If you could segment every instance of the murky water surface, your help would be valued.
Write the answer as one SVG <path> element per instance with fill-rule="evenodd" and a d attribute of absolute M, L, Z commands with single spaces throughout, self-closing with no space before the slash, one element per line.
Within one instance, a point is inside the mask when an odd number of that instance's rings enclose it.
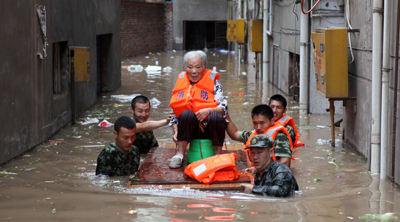
<path fill-rule="evenodd" d="M 122 68 L 122 87 L 114 92 L 100 95 L 97 104 L 79 117 L 75 126 L 68 125 L 62 129 L 48 141 L 4 165 L 0 169 L 0 220 L 9 221 L 184 221 L 226 220 L 263 221 L 333 221 L 356 220 L 367 214 L 383 214 L 391 212 L 400 217 L 400 189 L 388 181 L 382 181 L 369 174 L 366 161 L 339 141 L 336 147 L 330 147 L 326 140 L 330 140 L 330 130 L 327 126 L 330 122 L 328 115 L 316 115 L 298 116 L 298 102 L 289 101 L 288 112 L 295 120 L 301 135 L 301 140 L 307 145 L 296 149 L 292 169 L 301 189 L 294 197 L 281 199 L 251 195 L 238 192 L 207 192 L 192 190 L 175 190 L 167 191 L 157 190 L 125 189 L 128 177 L 102 178 L 95 178 L 96 158 L 103 147 L 114 141 L 111 128 L 100 127 L 96 124 L 80 125 L 89 118 L 105 119 L 112 122 L 121 115 L 132 116 L 129 107 L 131 102 L 113 99 L 112 95 L 144 94 L 151 99 L 155 98 L 162 103 L 152 109 L 150 120 L 156 120 L 166 117 L 170 110 L 168 106 L 171 92 L 178 74 L 183 68 L 182 63 L 183 51 L 173 53 L 155 53 L 122 61 L 122 66 L 141 65 L 145 68 L 158 62 L 162 67 L 171 66 L 173 71 L 169 73 L 155 74 L 148 75 L 145 71 L 135 73 Z M 252 130 L 250 111 L 254 105 L 267 102 L 267 98 L 280 91 L 269 84 L 256 81 L 253 67 L 242 65 L 242 69 L 239 73 L 235 56 L 214 52 L 208 52 L 209 63 L 208 68 L 216 66 L 221 75 L 221 80 L 229 105 L 229 113 L 240 130 Z M 159 142 L 171 143 L 172 128 L 164 127 L 154 131 Z M 336 129 L 336 138 L 341 139 L 340 129 Z M 228 138 L 226 143 L 237 144 Z"/>

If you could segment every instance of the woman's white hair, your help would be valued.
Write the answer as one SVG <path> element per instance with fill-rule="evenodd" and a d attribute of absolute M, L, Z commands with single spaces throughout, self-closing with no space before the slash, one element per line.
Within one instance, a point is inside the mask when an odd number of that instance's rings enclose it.
<path fill-rule="evenodd" d="M 183 63 L 185 68 L 186 68 L 188 60 L 192 58 L 198 57 L 201 58 L 202 62 L 202 64 L 205 68 L 207 65 L 207 57 L 205 53 L 203 51 L 199 50 L 197 51 L 191 51 L 186 53 L 183 58 Z"/>

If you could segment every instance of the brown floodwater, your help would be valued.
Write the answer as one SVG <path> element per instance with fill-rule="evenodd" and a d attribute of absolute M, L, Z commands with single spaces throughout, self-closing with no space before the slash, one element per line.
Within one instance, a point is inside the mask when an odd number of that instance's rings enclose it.
<path fill-rule="evenodd" d="M 111 128 L 99 127 L 97 123 L 82 125 L 86 118 L 97 118 L 101 121 L 105 119 L 112 123 L 121 115 L 131 116 L 129 100 L 114 99 L 120 95 L 143 94 L 151 99 L 156 98 L 161 104 L 152 108 L 150 120 L 157 120 L 166 117 L 170 110 L 168 106 L 171 92 L 178 74 L 183 68 L 182 64 L 183 52 L 149 54 L 122 61 L 122 86 L 114 92 L 101 94 L 96 105 L 80 116 L 74 126 L 69 125 L 63 128 L 47 141 L 0 167 L 0 221 L 204 221 L 210 220 L 263 221 L 359 221 L 369 216 L 365 214 L 379 214 L 394 213 L 394 216 L 400 216 L 400 189 L 388 180 L 380 180 L 378 175 L 372 175 L 368 172 L 367 161 L 343 144 L 340 127 L 335 130 L 337 147 L 331 147 L 326 140 L 330 140 L 329 115 L 314 115 L 298 116 L 298 103 L 288 97 L 288 114 L 294 118 L 301 135 L 300 140 L 307 145 L 295 149 L 292 169 L 301 190 L 290 198 L 273 198 L 235 192 L 210 192 L 187 189 L 168 190 L 150 189 L 126 189 L 128 177 L 102 178 L 95 177 L 95 172 L 97 156 L 104 147 L 114 141 Z M 235 55 L 226 54 L 216 51 L 208 51 L 208 68 L 215 66 L 220 73 L 224 92 L 229 104 L 229 112 L 239 130 L 252 130 L 250 111 L 254 105 L 267 102 L 268 97 L 281 92 L 270 84 L 256 81 L 253 66 L 242 65 L 239 73 Z M 149 74 L 145 72 L 129 72 L 125 66 L 140 65 L 145 68 L 149 65 L 155 65 L 157 61 L 161 67 L 172 67 L 172 72 L 165 72 Z M 154 131 L 160 144 L 172 143 L 172 128 L 163 127 Z M 226 144 L 239 144 L 227 138 Z M 340 119 L 340 115 L 334 117 Z"/>

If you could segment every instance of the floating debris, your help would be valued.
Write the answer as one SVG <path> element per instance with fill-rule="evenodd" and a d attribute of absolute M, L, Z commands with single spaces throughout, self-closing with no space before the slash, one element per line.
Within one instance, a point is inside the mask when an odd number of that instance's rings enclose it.
<path fill-rule="evenodd" d="M 148 75 L 152 75 L 161 74 L 162 67 L 160 66 L 149 66 L 151 65 L 148 66 L 144 69 Z"/>
<path fill-rule="evenodd" d="M 39 161 L 41 159 L 39 158 L 35 160 L 29 163 L 29 164 L 33 164 L 35 162 Z"/>
<path fill-rule="evenodd" d="M 129 65 L 131 66 L 127 67 L 127 70 L 130 72 L 142 72 L 143 70 L 143 66 L 139 65 Z"/>
<path fill-rule="evenodd" d="M 172 68 L 168 66 L 163 68 L 163 72 L 172 72 Z"/>
<path fill-rule="evenodd" d="M 130 215 L 134 214 L 137 214 L 137 211 L 135 210 L 131 210 L 127 212 L 129 213 L 127 214 L 132 214 Z"/>
<path fill-rule="evenodd" d="M 56 145 L 60 143 L 64 143 L 67 141 L 63 140 L 50 140 L 49 143 L 53 145 Z"/>
<path fill-rule="evenodd" d="M 125 106 L 125 104 L 120 104 L 114 103 L 114 107 L 118 107 Z"/>
<path fill-rule="evenodd" d="M 1 171 L 0 170 L 0 174 L 11 175 L 17 175 L 17 173 L 8 172 L 5 170 Z"/>
<path fill-rule="evenodd" d="M 29 168 L 23 170 L 25 171 L 30 171 L 36 169 L 36 167 L 32 167 L 34 168 Z"/>
<path fill-rule="evenodd" d="M 80 124 L 85 125 L 96 123 L 99 123 L 100 121 L 96 118 L 86 118 L 88 119 L 84 122 Z"/>
<path fill-rule="evenodd" d="M 111 99 L 116 100 L 122 102 L 131 102 L 133 98 L 136 98 L 134 97 L 141 95 L 139 94 L 132 94 L 130 95 L 111 95 Z"/>
<path fill-rule="evenodd" d="M 340 168 L 340 165 L 336 163 L 334 157 L 332 160 L 327 163 L 335 165 L 336 168 Z"/>
<path fill-rule="evenodd" d="M 103 120 L 102 122 L 98 124 L 98 126 L 103 127 L 110 127 L 114 125 L 114 124 L 111 123 L 106 120 Z"/>
<path fill-rule="evenodd" d="M 152 107 L 155 108 L 157 108 L 160 104 L 161 106 L 161 103 L 158 99 L 154 98 L 153 98 L 149 100 L 150 102 Z"/>
<path fill-rule="evenodd" d="M 364 221 L 379 220 L 383 222 L 391 221 L 396 220 L 399 218 L 396 216 L 394 216 L 394 213 L 386 213 L 384 214 L 367 214 L 358 217 L 359 219 Z"/>

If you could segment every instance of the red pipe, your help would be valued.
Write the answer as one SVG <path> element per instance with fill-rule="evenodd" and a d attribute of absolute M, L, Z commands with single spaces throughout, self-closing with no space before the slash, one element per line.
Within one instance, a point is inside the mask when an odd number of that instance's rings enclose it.
<path fill-rule="evenodd" d="M 318 5 L 321 0 L 318 0 L 314 5 L 308 12 L 304 12 L 303 8 L 304 0 L 302 0 L 301 5 L 301 9 L 303 14 L 308 14 Z"/>

